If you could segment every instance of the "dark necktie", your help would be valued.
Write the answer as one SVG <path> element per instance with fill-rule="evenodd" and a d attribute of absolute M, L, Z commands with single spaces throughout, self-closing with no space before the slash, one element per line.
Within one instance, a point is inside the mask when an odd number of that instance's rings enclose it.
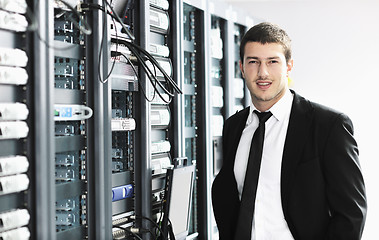
<path fill-rule="evenodd" d="M 235 235 L 234 240 L 250 240 L 251 238 L 252 222 L 254 213 L 255 201 L 257 187 L 261 162 L 263 145 L 265 132 L 265 122 L 272 116 L 272 112 L 264 112 L 260 113 L 254 109 L 254 113 L 258 115 L 259 121 L 259 125 L 254 134 L 251 143 L 248 161 L 246 173 L 241 200 L 241 206 L 240 204 L 239 215 Z"/>

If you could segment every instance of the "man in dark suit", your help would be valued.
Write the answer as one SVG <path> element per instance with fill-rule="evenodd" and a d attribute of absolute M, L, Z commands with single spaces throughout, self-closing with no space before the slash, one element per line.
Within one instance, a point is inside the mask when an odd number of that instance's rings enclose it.
<path fill-rule="evenodd" d="M 243 37 L 240 48 L 240 68 L 251 95 L 252 102 L 250 107 L 238 112 L 225 121 L 223 132 L 223 165 L 212 186 L 212 199 L 214 214 L 219 231 L 220 240 L 346 240 L 357 240 L 361 238 L 366 216 L 366 199 L 364 183 L 360 168 L 357 145 L 353 135 L 353 124 L 346 115 L 308 100 L 288 88 L 288 75 L 293 65 L 291 54 L 291 41 L 285 31 L 272 23 L 261 23 L 251 28 Z M 255 187 L 254 200 L 250 204 L 254 205 L 251 221 L 247 221 L 248 235 L 240 235 L 242 225 L 246 225 L 240 213 L 246 213 L 241 204 L 248 167 L 250 155 L 249 151 L 252 137 L 259 124 L 258 115 L 264 112 L 270 112 L 270 117 L 265 123 L 264 141 L 258 179 Z"/>

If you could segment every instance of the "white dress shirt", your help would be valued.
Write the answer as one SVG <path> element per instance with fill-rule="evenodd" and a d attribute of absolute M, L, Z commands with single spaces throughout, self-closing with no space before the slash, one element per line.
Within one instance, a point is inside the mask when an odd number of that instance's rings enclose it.
<path fill-rule="evenodd" d="M 265 124 L 265 134 L 261 165 L 257 189 L 255 207 L 252 228 L 252 233 L 251 240 L 294 240 L 292 235 L 285 220 L 282 208 L 280 182 L 281 184 L 281 167 L 284 145 L 288 127 L 293 97 L 288 88 L 284 96 L 274 105 L 269 110 L 273 115 Z M 234 172 L 240 199 L 242 194 L 252 136 L 258 127 L 259 121 L 257 115 L 253 113 L 255 107 L 252 103 L 250 106 L 250 112 L 238 146 L 235 159 Z"/>

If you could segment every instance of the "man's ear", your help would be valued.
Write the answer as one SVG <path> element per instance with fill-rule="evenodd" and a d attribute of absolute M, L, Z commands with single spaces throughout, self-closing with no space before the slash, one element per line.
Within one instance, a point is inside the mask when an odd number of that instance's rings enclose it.
<path fill-rule="evenodd" d="M 287 76 L 288 78 L 289 74 L 291 71 L 293 67 L 293 59 L 290 59 L 287 64 Z"/>
<path fill-rule="evenodd" d="M 243 78 L 245 78 L 244 75 L 243 64 L 241 60 L 239 60 L 239 64 L 240 70 L 242 74 Z"/>

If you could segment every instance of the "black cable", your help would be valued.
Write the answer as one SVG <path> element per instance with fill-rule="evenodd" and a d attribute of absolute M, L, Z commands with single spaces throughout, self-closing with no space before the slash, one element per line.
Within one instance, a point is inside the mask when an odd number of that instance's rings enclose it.
<path fill-rule="evenodd" d="M 131 66 L 134 73 L 136 75 L 138 84 L 146 100 L 149 102 L 153 101 L 155 96 L 155 92 L 154 91 L 154 95 L 152 99 L 148 99 L 146 92 L 142 85 L 140 81 L 139 75 L 133 63 L 132 62 L 129 57 L 128 57 L 124 54 L 120 52 L 117 54 L 121 54 L 128 62 Z"/>
<path fill-rule="evenodd" d="M 130 233 L 131 234 L 136 238 L 140 240 L 144 240 L 142 238 L 135 233 L 130 230 L 130 229 L 116 225 L 114 225 L 111 227 L 118 228 L 125 231 L 126 232 Z"/>
<path fill-rule="evenodd" d="M 139 53 L 133 48 L 129 48 L 130 50 L 134 55 L 140 63 L 144 70 L 147 74 L 147 75 L 151 82 L 153 86 L 159 95 L 161 96 L 155 86 L 157 86 L 153 83 L 158 83 L 158 86 L 159 84 L 161 88 L 165 90 L 164 88 L 156 77 L 155 74 L 152 73 L 150 68 L 146 65 L 145 61 Z M 166 89 L 166 91 L 169 95 L 173 97 L 174 95 L 169 92 Z M 126 43 L 125 41 L 124 44 Z"/>
<path fill-rule="evenodd" d="M 124 41 L 123 42 L 130 50 L 136 57 L 147 74 L 151 82 L 155 81 L 161 88 L 163 91 L 167 93 L 170 97 L 174 97 L 174 93 L 171 91 L 166 89 L 151 71 L 149 67 L 147 66 L 145 61 L 138 51 L 134 48 L 135 44 L 130 45 L 130 42 Z M 151 65 L 158 67 L 159 70 L 166 76 L 170 79 L 171 79 L 164 70 L 159 64 L 150 54 L 146 52 L 146 53 L 151 56 L 147 59 L 153 64 Z M 171 82 L 175 85 L 177 84 L 172 80 Z M 158 91 L 157 94 L 159 94 L 162 99 L 164 99 L 160 94 Z M 172 83 L 167 86 L 171 87 Z M 180 94 L 181 92 L 179 88 Z M 141 49 L 143 48 L 138 48 Z"/>
<path fill-rule="evenodd" d="M 139 62 L 142 68 L 147 75 L 155 90 L 154 95 L 156 92 L 165 103 L 170 103 L 173 96 L 174 98 L 174 91 L 181 94 L 182 92 L 177 85 L 169 75 L 164 70 L 153 56 L 145 50 L 139 46 L 131 42 L 122 40 L 125 46 L 127 46 Z M 100 6 L 96 4 L 82 4 L 81 6 L 84 8 L 91 8 L 98 9 L 105 12 L 105 4 L 111 9 L 111 12 L 107 10 L 106 12 L 114 19 L 116 19 L 121 25 L 123 29 L 133 41 L 134 37 L 118 15 L 107 1 L 103 1 L 104 6 Z M 162 73 L 167 84 L 167 88 L 157 79 L 156 74 L 152 73 L 150 68 L 146 64 L 146 59 L 153 65 L 154 69 L 157 68 Z M 156 84 L 169 96 L 169 101 L 163 98 L 163 97 L 157 89 Z M 110 72 L 105 80 L 101 80 L 100 71 L 99 72 L 99 76 L 101 82 L 105 83 L 111 72 Z M 118 41 L 117 29 L 116 30 L 116 37 Z M 100 52 L 99 57 L 99 62 L 101 61 Z M 102 38 L 101 47 L 103 44 L 103 40 Z M 147 99 L 145 92 L 145 98 Z"/>
<path fill-rule="evenodd" d="M 137 48 L 140 51 L 154 63 L 162 73 L 166 79 L 170 82 L 171 86 L 174 87 L 175 91 L 180 94 L 182 94 L 182 92 L 173 80 L 164 70 L 153 56 L 144 49 L 141 47 L 131 42 L 126 42 L 126 46 L 127 45 Z"/>
<path fill-rule="evenodd" d="M 142 220 L 147 220 L 154 224 L 156 227 L 161 233 L 163 235 L 163 231 L 159 225 L 154 221 L 150 218 L 142 216 L 134 216 L 135 218 L 144 219 Z M 167 240 L 168 239 L 164 236 L 163 236 L 163 240 Z"/>
<path fill-rule="evenodd" d="M 149 53 L 139 46 L 127 41 L 126 40 L 124 44 L 128 46 L 128 47 L 133 53 L 135 55 L 142 65 L 142 66 L 146 73 L 148 71 L 151 75 L 147 74 L 151 81 L 152 81 L 151 76 L 154 76 L 154 79 L 158 85 L 171 97 L 175 96 L 170 91 L 165 89 L 165 88 L 160 82 L 151 72 L 151 71 L 146 65 L 143 59 L 138 57 L 140 55 L 135 51 L 130 47 L 132 46 L 136 47 L 138 50 L 143 52 L 145 56 L 147 56 L 153 66 L 157 66 L 158 68 L 162 73 L 168 81 L 170 83 L 169 86 L 170 88 L 172 84 L 176 90 L 176 91 L 181 93 L 181 91 L 176 85 L 176 84 L 171 78 L 164 70 L 159 64 Z M 110 15 L 114 18 L 116 18 L 121 25 L 123 29 L 133 41 L 135 38 L 131 34 L 129 30 L 122 21 L 118 15 L 113 9 L 110 4 L 107 2 L 106 3 L 111 10 L 111 11 Z M 164 102 L 168 103 L 171 101 L 167 102 L 160 94 L 158 90 L 157 93 L 161 98 Z M 154 83 L 153 86 L 155 86 Z"/>
<path fill-rule="evenodd" d="M 161 205 L 159 210 L 160 212 L 160 216 L 158 220 L 159 223 L 161 223 L 163 216 L 164 201 L 162 198 L 161 203 Z"/>

